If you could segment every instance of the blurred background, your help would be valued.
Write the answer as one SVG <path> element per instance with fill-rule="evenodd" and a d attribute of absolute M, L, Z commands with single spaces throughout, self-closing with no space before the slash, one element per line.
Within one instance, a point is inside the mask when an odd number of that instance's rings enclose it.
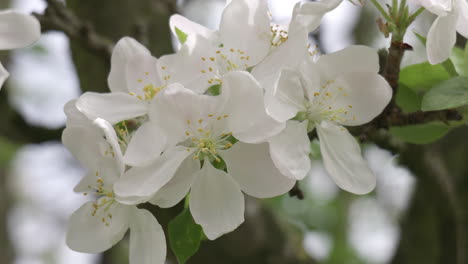
<path fill-rule="evenodd" d="M 460 127 L 438 142 L 427 146 L 409 145 L 387 137 L 375 144 L 363 144 L 363 154 L 378 177 L 376 192 L 362 197 L 341 191 L 328 177 L 319 158 L 314 160 L 310 175 L 299 185 L 304 193 L 304 201 L 287 195 L 260 202 L 253 199 L 247 199 L 246 222 L 238 230 L 214 242 L 204 241 L 200 251 L 189 263 L 316 263 L 338 264 L 433 263 L 468 263 L 464 251 L 468 249 L 467 237 L 466 204 L 467 170 L 466 161 L 468 145 L 466 129 Z M 61 131 L 65 123 L 64 104 L 85 91 L 105 92 L 109 62 L 59 32 L 46 32 L 35 46 L 11 52 L 0 51 L 0 58 L 12 75 L 0 95 L 0 264 L 70 264 L 127 263 L 127 244 L 125 240 L 103 255 L 79 254 L 68 249 L 63 241 L 69 215 L 83 203 L 85 199 L 71 190 L 85 172 L 60 143 Z M 162 1 L 154 0 L 104 0 L 96 1 L 70 0 L 66 3 L 80 18 L 91 23 L 97 32 L 115 41 L 125 35 L 134 36 L 147 45 L 156 56 L 172 52 L 172 44 L 168 26 L 168 17 L 175 11 L 211 28 L 217 28 L 225 0 L 209 0 Z M 379 16 L 369 1 L 365 1 L 363 7 L 344 1 L 337 9 L 326 15 L 319 30 L 311 35 L 311 42 L 316 42 L 323 53 L 333 52 L 354 44 L 364 44 L 379 49 L 387 47 L 390 42 L 379 33 L 375 20 Z M 425 11 L 405 38 L 416 50 L 406 54 L 403 64 L 408 65 L 425 61 L 425 50 L 411 31 L 426 35 L 434 17 Z M 25 12 L 43 12 L 48 5 L 42 0 L 1 0 L 0 8 L 10 8 Z M 276 24 L 287 23 L 296 0 L 269 0 L 270 10 Z M 166 212 L 153 210 L 163 226 L 181 210 L 177 207 Z M 176 263 L 170 255 L 167 263 Z"/>

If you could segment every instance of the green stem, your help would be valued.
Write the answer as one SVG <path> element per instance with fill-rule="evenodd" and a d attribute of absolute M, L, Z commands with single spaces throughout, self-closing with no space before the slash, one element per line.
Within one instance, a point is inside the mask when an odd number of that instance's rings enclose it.
<path fill-rule="evenodd" d="M 400 7 L 398 13 L 398 17 L 400 17 L 401 18 L 404 12 L 406 6 L 406 2 L 408 1 L 405 0 L 401 0 Z"/>
<path fill-rule="evenodd" d="M 398 0 L 392 0 L 392 17 L 395 19 L 397 17 L 398 13 Z"/>
<path fill-rule="evenodd" d="M 408 25 L 412 23 L 416 18 L 417 17 L 426 9 L 422 7 L 420 7 L 417 11 L 410 16 L 408 20 Z"/>
<path fill-rule="evenodd" d="M 392 21 L 391 17 L 387 13 L 380 3 L 379 4 L 377 0 L 371 0 L 371 1 L 381 14 L 385 19 L 387 22 Z"/>

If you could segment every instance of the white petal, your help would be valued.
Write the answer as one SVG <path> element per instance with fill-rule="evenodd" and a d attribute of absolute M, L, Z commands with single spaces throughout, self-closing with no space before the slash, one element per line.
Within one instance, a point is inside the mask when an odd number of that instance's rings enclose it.
<path fill-rule="evenodd" d="M 351 46 L 342 50 L 329 54 L 324 55 L 319 58 L 317 65 L 321 72 L 325 81 L 333 80 L 338 77 L 346 73 L 353 72 L 363 72 L 378 73 L 379 69 L 379 61 L 377 52 L 375 49 L 364 46 L 355 45 L 357 46 Z"/>
<path fill-rule="evenodd" d="M 169 21 L 170 27 L 171 30 L 174 36 L 177 37 L 176 28 L 175 30 L 176 27 L 187 35 L 196 34 L 200 35 L 208 39 L 209 39 L 214 36 L 212 35 L 214 34 L 213 30 L 207 28 L 197 23 L 190 20 L 185 17 L 178 14 L 176 14 L 171 16 Z"/>
<path fill-rule="evenodd" d="M 317 131 L 320 141 L 321 152 L 326 170 L 331 177 L 339 187 L 347 191 L 357 194 L 364 194 L 368 193 L 374 189 L 376 184 L 376 179 L 373 173 L 370 169 L 366 161 L 362 158 L 360 147 L 358 143 L 346 129 L 329 122 L 324 121 L 317 127 Z"/>
<path fill-rule="evenodd" d="M 144 54 L 135 56 L 128 60 L 126 71 L 126 76 L 127 86 L 129 91 L 141 96 L 145 98 L 144 88 L 151 85 L 155 88 L 159 88 L 162 89 L 163 82 L 159 78 L 160 74 L 158 68 L 157 70 L 158 61 L 156 58 L 150 55 L 142 55 Z"/>
<path fill-rule="evenodd" d="M 266 109 L 269 115 L 279 122 L 284 122 L 294 117 L 299 111 L 305 111 L 304 102 L 304 93 L 299 73 L 292 69 L 286 68 L 281 73 L 277 81 L 273 92 L 266 90 L 265 101 Z"/>
<path fill-rule="evenodd" d="M 119 144 L 117 135 L 113 127 L 110 123 L 105 120 L 98 118 L 93 121 L 93 124 L 99 128 L 103 135 L 106 142 L 110 147 L 109 151 L 113 152 L 108 155 L 104 154 L 104 156 L 112 157 L 116 162 L 118 165 L 116 166 L 120 168 L 119 172 L 123 173 L 125 166 L 123 162 L 123 155 Z"/>
<path fill-rule="evenodd" d="M 457 16 L 450 14 L 446 16 L 440 16 L 435 20 L 430 29 L 427 36 L 427 40 L 426 47 L 427 51 L 428 59 L 431 64 L 437 64 L 442 62 L 448 59 L 455 44 L 456 40 L 456 32 L 455 28 L 457 21 Z"/>
<path fill-rule="evenodd" d="M 218 78 L 214 73 L 209 73 L 208 67 L 213 66 L 215 71 L 218 66 L 212 64 L 211 61 L 203 61 L 202 58 L 217 57 L 216 50 L 218 49 L 218 45 L 213 40 L 205 38 L 200 35 L 189 35 L 186 42 L 177 53 L 164 56 L 159 59 L 159 64 L 166 67 L 164 74 L 171 76 L 170 81 L 179 83 L 196 92 L 201 94 L 205 92 L 209 87 L 213 85 L 208 82 L 209 79 Z M 202 73 L 203 70 L 206 73 Z"/>
<path fill-rule="evenodd" d="M 200 171 L 200 162 L 191 158 L 186 158 L 182 163 L 178 169 L 174 177 L 165 185 L 159 190 L 150 202 L 162 208 L 169 208 L 174 206 L 180 202 L 187 194 L 192 185 L 195 174 L 194 173 Z"/>
<path fill-rule="evenodd" d="M 273 162 L 283 175 L 291 179 L 301 180 L 306 176 L 310 169 L 310 162 L 309 153 L 311 152 L 310 141 L 307 134 L 307 128 L 308 122 L 306 121 L 300 123 L 296 121 L 288 121 L 286 128 L 283 132 L 273 137 L 269 140 L 270 146 L 270 151 Z"/>
<path fill-rule="evenodd" d="M 127 171 L 114 185 L 114 190 L 119 202 L 127 204 L 131 204 L 139 202 L 145 202 L 151 199 L 154 195 L 159 190 L 172 179 L 183 160 L 194 151 L 188 152 L 185 147 L 176 147 L 165 152 L 150 165 L 143 167 L 134 167 Z"/>
<path fill-rule="evenodd" d="M 468 38 L 468 2 L 465 1 L 467 0 L 462 0 L 457 2 L 459 2 L 460 10 L 457 25 L 457 31 L 466 38 Z"/>
<path fill-rule="evenodd" d="M 223 171 L 214 168 L 210 162 L 205 162 L 204 167 L 197 173 L 191 190 L 190 201 L 190 210 L 196 223 L 201 225 L 207 237 L 211 240 L 213 240 L 236 229 L 241 224 L 244 222 L 244 197 L 237 183 L 233 180 L 231 176 Z"/>
<path fill-rule="evenodd" d="M 219 31 L 221 42 L 227 49 L 239 49 L 245 52 L 246 56 L 250 56 L 249 64 L 255 65 L 267 55 L 270 47 L 271 32 L 270 23 L 270 19 L 268 15 L 267 4 L 266 0 L 249 1 L 247 0 L 236 0 L 230 2 L 226 7 L 223 12 Z"/>
<path fill-rule="evenodd" d="M 101 157 L 101 150 L 102 142 L 97 142 L 100 138 L 98 131 L 91 128 L 91 126 L 73 126 L 65 128 L 62 134 L 62 143 L 80 162 L 85 168 L 94 170 L 98 167 L 97 163 Z"/>
<path fill-rule="evenodd" d="M 275 49 L 261 62 L 252 70 L 252 73 L 262 85 L 265 90 L 274 89 L 267 84 L 264 82 L 273 76 L 273 79 L 276 80 L 277 76 L 283 68 L 294 68 L 300 64 L 308 55 L 307 45 L 308 41 L 308 33 L 302 28 L 288 35 L 288 40 Z"/>
<path fill-rule="evenodd" d="M 321 73 L 319 69 L 319 66 L 311 59 L 313 58 L 306 58 L 299 66 L 299 70 L 301 74 L 301 76 L 306 94 L 309 101 L 312 101 L 316 92 L 320 92 L 321 86 Z"/>
<path fill-rule="evenodd" d="M 336 79 L 334 84 L 342 88 L 342 89 L 336 97 L 336 101 L 331 105 L 335 109 L 344 109 L 348 114 L 340 114 L 342 119 L 335 120 L 338 123 L 349 126 L 359 125 L 364 124 L 369 122 L 381 113 L 390 101 L 392 96 L 392 89 L 386 80 L 380 74 L 365 72 L 356 72 L 346 74 Z M 340 93 L 346 93 L 346 96 L 342 94 Z"/>
<path fill-rule="evenodd" d="M 40 36 L 40 25 L 36 18 L 30 15 L 20 13 L 13 11 L 2 11 L 0 14 L 0 50 L 20 48 L 28 46 L 32 44 L 38 40 Z"/>
<path fill-rule="evenodd" d="M 161 129 L 152 122 L 146 122 L 140 127 L 138 129 L 133 135 L 125 153 L 124 159 L 125 163 L 131 166 L 143 166 L 147 165 L 156 158 L 160 156 L 161 152 L 163 152 L 165 146 L 167 142 L 167 138 L 165 134 L 161 130 Z"/>
<path fill-rule="evenodd" d="M 122 93 L 114 93 L 102 94 L 90 92 L 87 92 L 79 98 L 76 105 L 78 109 L 90 119 L 101 118 L 113 124 L 126 120 L 145 115 L 148 111 L 148 103 L 128 94 Z"/>
<path fill-rule="evenodd" d="M 125 37 L 120 39 L 114 48 L 111 59 L 111 70 L 108 77 L 108 83 L 109 87 L 112 92 L 128 92 L 129 90 L 127 86 L 126 74 L 127 62 L 135 56 L 142 55 L 150 55 L 149 50 L 134 39 L 129 37 Z"/>
<path fill-rule="evenodd" d="M 342 0 L 323 0 L 325 1 L 308 2 L 299 4 L 299 3 L 295 6 L 292 19 L 289 28 L 289 32 L 296 30 L 301 26 L 306 28 L 308 32 L 312 32 L 319 27 L 321 20 L 326 13 L 331 11 L 341 4 Z"/>
<path fill-rule="evenodd" d="M 115 244 L 122 239 L 128 228 L 128 220 L 129 208 L 115 203 L 108 211 L 104 210 L 104 208 L 100 208 L 94 216 L 92 214 L 94 210 L 93 202 L 89 202 L 85 204 L 72 214 L 69 223 L 66 241 L 68 246 L 72 249 L 76 251 L 88 253 L 100 253 L 110 248 Z M 108 218 L 110 213 L 113 218 Z M 106 220 L 109 225 L 105 225 Z M 105 222 L 101 221 L 104 217 Z"/>
<path fill-rule="evenodd" d="M 76 126 L 74 125 L 82 126 L 86 126 L 90 124 L 91 120 L 86 117 L 82 112 L 80 112 L 76 106 L 77 99 L 73 99 L 65 104 L 64 109 L 64 111 L 67 117 L 66 126 Z"/>
<path fill-rule="evenodd" d="M 0 91 L 4 83 L 9 76 L 8 70 L 7 72 L 6 70 L 0 62 Z"/>
<path fill-rule="evenodd" d="M 184 134 L 188 130 L 187 120 L 195 124 L 200 119 L 206 119 L 210 115 L 216 115 L 218 110 L 219 101 L 220 101 L 218 97 L 198 94 L 191 90 L 187 89 L 179 84 L 172 84 L 161 92 L 152 102 L 149 114 L 151 122 L 153 122 L 162 129 L 169 138 L 168 140 L 169 144 L 177 144 L 180 140 L 184 140 L 188 137 Z M 192 129 L 194 129 L 192 124 Z"/>
<path fill-rule="evenodd" d="M 101 184 L 96 181 L 100 179 L 102 180 L 103 188 L 107 190 L 112 190 L 114 184 L 120 177 L 122 173 L 120 169 L 117 165 L 114 159 L 101 157 L 96 161 L 97 167 L 94 169 L 90 169 L 86 175 L 74 188 L 73 191 L 77 193 L 85 193 L 92 194 L 96 192 L 97 186 Z"/>
<path fill-rule="evenodd" d="M 236 71 L 226 74 L 223 83 L 221 96 L 226 102 L 223 109 L 224 113 L 230 115 L 226 120 L 227 130 L 233 133 L 234 137 L 243 142 L 260 142 L 278 133 L 284 128 L 284 124 L 276 121 L 267 114 L 264 104 L 263 91 L 259 84 L 252 75 L 247 72 Z"/>
<path fill-rule="evenodd" d="M 254 144 L 246 144 L 238 141 L 233 147 L 226 151 L 222 151 L 221 155 L 225 161 L 228 173 L 237 181 L 240 186 L 242 191 L 252 196 L 259 198 L 267 198 L 281 195 L 289 191 L 294 185 L 296 181 L 288 178 L 281 174 L 274 164 L 271 158 L 268 143 Z"/>
<path fill-rule="evenodd" d="M 166 259 L 166 241 L 163 229 L 154 216 L 149 211 L 142 209 L 136 209 L 135 207 L 130 223 L 129 264 L 164 264 Z"/>

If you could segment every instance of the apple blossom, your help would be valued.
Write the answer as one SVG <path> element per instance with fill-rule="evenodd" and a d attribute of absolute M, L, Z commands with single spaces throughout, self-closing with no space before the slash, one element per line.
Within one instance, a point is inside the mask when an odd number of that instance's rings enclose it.
<path fill-rule="evenodd" d="M 40 25 L 36 18 L 32 16 L 23 14 L 13 11 L 8 10 L 6 11 L 0 11 L 0 50 L 4 50 L 20 48 L 28 46 L 32 44 L 38 40 L 40 36 Z M 5 81 L 10 76 L 0 62 L 0 90 Z"/>
<path fill-rule="evenodd" d="M 190 191 L 190 209 L 196 222 L 202 226 L 208 238 L 213 239 L 233 230 L 244 221 L 244 200 L 242 191 L 252 196 L 262 198 L 271 197 L 286 193 L 294 186 L 295 180 L 284 177 L 275 167 L 269 153 L 268 144 L 263 142 L 272 135 L 276 134 L 284 128 L 284 124 L 276 122 L 267 116 L 263 103 L 263 91 L 259 84 L 249 73 L 242 71 L 232 71 L 224 77 L 221 94 L 217 96 L 201 95 L 178 84 L 173 84 L 168 87 L 154 100 L 149 113 L 149 122 L 145 123 L 134 135 L 128 148 L 140 149 L 141 154 L 135 151 L 128 159 L 143 162 L 130 169 L 113 186 L 122 203 L 144 202 L 149 200 L 162 207 L 171 207 L 178 203 Z M 155 141 L 162 142 L 149 153 L 146 146 Z M 212 163 L 223 170 L 225 164 L 226 171 L 214 168 Z"/>
<path fill-rule="evenodd" d="M 308 146 L 307 132 L 316 127 L 324 164 L 327 171 L 333 179 L 341 188 L 354 193 L 363 194 L 372 190 L 375 185 L 375 177 L 362 157 L 359 145 L 356 141 L 342 125 L 350 126 L 359 125 L 369 122 L 380 113 L 390 101 L 392 94 L 391 88 L 382 76 L 378 74 L 379 67 L 377 54 L 373 49 L 362 46 L 353 46 L 335 53 L 321 56 L 316 63 L 307 58 L 300 68 L 300 73 L 292 69 L 284 69 L 278 81 L 286 84 L 280 85 L 271 93 L 266 94 L 266 102 L 267 112 L 278 121 L 287 123 L 287 128 L 281 133 L 269 140 L 273 159 L 277 167 L 287 176 L 294 179 L 302 179 L 308 171 L 308 155 L 311 150 L 303 146 Z"/>
<path fill-rule="evenodd" d="M 428 33 L 426 46 L 427 50 L 428 59 L 431 64 L 438 64 L 448 59 L 455 44 L 456 40 L 456 33 L 458 32 L 466 38 L 468 38 L 468 2 L 465 0 L 443 0 L 439 1 L 429 0 L 417 0 L 416 2 L 438 16 L 432 25 Z"/>
<path fill-rule="evenodd" d="M 175 55 L 176 59 L 172 58 L 172 62 L 178 63 L 170 68 L 180 70 L 174 73 L 174 78 L 185 86 L 202 93 L 212 85 L 222 84 L 223 76 L 230 71 L 249 71 L 253 69 L 252 73 L 266 78 L 278 73 L 272 70 L 287 66 L 295 66 L 307 53 L 306 45 L 308 32 L 316 29 L 322 16 L 336 7 L 342 1 L 326 1 L 314 3 L 298 3 L 294 10 L 294 17 L 289 27 L 271 24 L 271 19 L 269 14 L 266 0 L 253 1 L 241 0 L 233 0 L 228 2 L 222 15 L 219 30 L 213 30 L 206 28 L 179 15 L 173 15 L 170 20 L 171 29 L 176 36 L 182 32 L 188 35 L 179 52 Z"/>
<path fill-rule="evenodd" d="M 112 126 L 103 119 L 97 119 L 93 122 L 86 123 L 83 118 L 80 123 L 71 124 L 64 130 L 62 139 L 63 143 L 88 170 L 87 174 L 73 190 L 96 197 L 96 200 L 87 202 L 71 215 L 66 240 L 69 247 L 74 250 L 87 253 L 98 253 L 108 249 L 121 240 L 128 229 L 130 229 L 130 263 L 137 264 L 143 264 L 164 263 L 166 256 L 166 244 L 163 230 L 151 213 L 143 209 L 139 209 L 133 205 L 125 205 L 117 202 L 113 189 L 113 185 L 123 173 L 125 168 L 115 132 Z M 72 103 L 67 106 L 73 120 L 80 119 L 78 111 L 74 111 Z"/>
<path fill-rule="evenodd" d="M 129 37 L 123 37 L 116 45 L 113 51 L 111 62 L 111 69 L 108 79 L 108 83 L 111 93 L 103 94 L 91 92 L 87 92 L 80 97 L 77 103 L 78 109 L 91 119 L 98 118 L 102 118 L 112 123 L 115 123 L 137 117 L 146 115 L 148 111 L 149 102 L 170 82 L 171 76 L 167 73 L 167 69 L 161 61 L 154 58 L 146 48 L 135 40 Z"/>

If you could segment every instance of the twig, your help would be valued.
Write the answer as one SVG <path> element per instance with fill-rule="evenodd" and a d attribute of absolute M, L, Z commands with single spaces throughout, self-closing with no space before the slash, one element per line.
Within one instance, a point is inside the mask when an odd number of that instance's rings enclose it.
<path fill-rule="evenodd" d="M 304 194 L 299 185 L 299 181 L 298 183 L 297 181 L 293 188 L 289 191 L 289 196 L 292 197 L 297 197 L 297 199 L 302 200 L 304 199 Z"/>
<path fill-rule="evenodd" d="M 74 13 L 58 0 L 45 0 L 49 4 L 43 14 L 32 13 L 40 21 L 42 32 L 55 31 L 60 31 L 66 34 L 70 39 L 75 40 L 90 50 L 100 55 L 105 57 L 105 59 L 110 60 L 111 55 L 114 42 L 107 38 L 98 34 L 91 25 L 80 20 Z"/>

